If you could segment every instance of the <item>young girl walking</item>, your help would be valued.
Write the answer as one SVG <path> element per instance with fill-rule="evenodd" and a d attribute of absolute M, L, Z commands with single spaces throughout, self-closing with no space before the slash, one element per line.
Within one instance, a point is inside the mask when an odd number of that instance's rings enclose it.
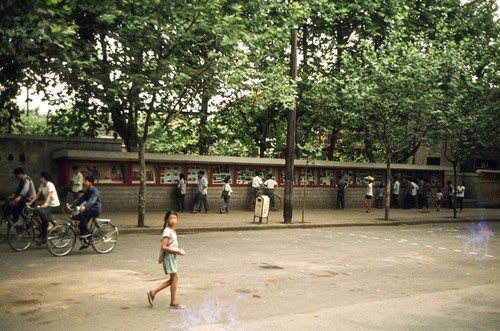
<path fill-rule="evenodd" d="M 186 307 L 178 303 L 176 296 L 178 281 L 177 255 L 184 255 L 185 251 L 178 247 L 178 242 L 175 227 L 177 223 L 177 213 L 170 211 L 168 211 L 165 216 L 164 221 L 163 234 L 161 248 L 158 263 L 163 263 L 165 273 L 170 276 L 169 280 L 162 283 L 155 289 L 147 291 L 147 295 L 148 301 L 151 307 L 153 307 L 155 296 L 162 290 L 170 286 L 170 290 L 171 298 L 169 307 L 172 309 L 184 309 Z"/>

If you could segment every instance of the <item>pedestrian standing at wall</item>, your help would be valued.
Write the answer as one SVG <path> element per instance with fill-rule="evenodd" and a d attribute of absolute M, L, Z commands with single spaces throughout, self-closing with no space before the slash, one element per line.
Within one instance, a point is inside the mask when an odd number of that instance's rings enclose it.
<path fill-rule="evenodd" d="M 364 201 L 365 206 L 367 210 L 366 209 L 366 213 L 370 213 L 371 212 L 373 193 L 373 182 L 374 178 L 372 176 L 368 176 L 364 179 L 368 181 L 366 189 L 366 193 Z"/>
<path fill-rule="evenodd" d="M 203 170 L 198 171 L 198 184 L 197 191 L 193 205 L 193 208 L 192 213 L 201 212 L 201 205 L 203 204 L 204 210 L 205 208 L 205 213 L 208 213 L 208 201 L 207 197 L 208 189 L 208 182 L 204 175 L 205 174 Z"/>
<path fill-rule="evenodd" d="M 407 177 L 406 180 L 406 189 L 404 198 L 403 209 L 411 209 L 412 207 L 412 194 L 411 194 L 413 186 L 412 186 L 411 182 L 411 178 Z"/>
<path fill-rule="evenodd" d="M 376 191 L 375 196 L 375 206 L 378 210 L 379 209 L 383 208 L 384 202 L 385 191 L 385 187 L 383 183 L 380 183 L 380 184 Z"/>
<path fill-rule="evenodd" d="M 394 182 L 392 186 L 392 192 L 391 207 L 395 208 L 399 208 L 399 199 L 400 183 L 397 177 L 396 176 L 393 178 Z"/>
<path fill-rule="evenodd" d="M 423 192 L 424 180 L 423 178 L 419 178 L 418 180 L 417 199 L 417 203 L 419 208 L 423 208 L 424 207 Z"/>
<path fill-rule="evenodd" d="M 409 208 L 416 208 L 416 200 L 419 188 L 419 186 L 412 180 L 410 181 L 411 189 L 411 197 L 412 195 L 411 202 L 411 207 Z"/>
<path fill-rule="evenodd" d="M 75 199 L 78 191 L 82 190 L 83 186 L 84 178 L 79 169 L 77 165 L 73 165 L 72 168 L 72 172 L 71 177 L 69 182 L 65 187 L 64 185 L 63 190 L 61 198 L 65 200 L 68 193 L 71 193 L 71 200 Z"/>
<path fill-rule="evenodd" d="M 185 175 L 181 172 L 179 175 L 179 180 L 176 187 L 177 210 L 179 212 L 184 212 L 185 208 L 185 199 L 187 184 L 186 186 Z"/>
<path fill-rule="evenodd" d="M 422 212 L 424 213 L 428 213 L 430 212 L 429 205 L 429 199 L 432 193 L 432 190 L 430 185 L 427 179 L 424 178 L 421 190 L 422 192 L 422 198 L 421 196 L 422 202 Z"/>
<path fill-rule="evenodd" d="M 233 191 L 229 182 L 231 178 L 230 176 L 226 176 L 224 180 L 223 191 L 222 189 L 221 197 L 223 200 L 223 205 L 220 211 L 221 214 L 225 212 L 225 213 L 229 213 L 229 207 L 232 194 L 233 196 Z"/>
<path fill-rule="evenodd" d="M 270 200 L 270 206 L 271 210 L 276 210 L 275 205 L 275 198 L 274 193 L 275 189 L 278 185 L 278 184 L 273 178 L 272 174 L 268 174 L 267 179 L 263 184 L 263 185 L 266 189 L 266 193 Z"/>
<path fill-rule="evenodd" d="M 344 180 L 342 176 L 338 176 L 338 181 L 336 185 L 337 191 L 337 200 L 336 209 L 339 210 L 344 210 L 345 204 L 345 190 L 348 186 L 348 185 Z"/>
<path fill-rule="evenodd" d="M 465 188 L 463 180 L 462 182 L 461 180 L 460 185 L 457 186 L 457 203 L 460 210 L 461 213 L 463 209 L 463 202 L 465 194 Z"/>
<path fill-rule="evenodd" d="M 454 202 L 453 204 L 454 198 L 454 188 L 452 182 L 449 180 L 447 183 L 447 192 L 448 208 L 452 209 L 454 206 Z"/>
<path fill-rule="evenodd" d="M 147 295 L 148 301 L 151 307 L 153 307 L 155 298 L 158 292 L 170 287 L 170 309 L 185 309 L 186 307 L 178 303 L 177 298 L 178 274 L 177 255 L 184 255 L 185 251 L 181 248 L 178 247 L 177 233 L 175 228 L 178 220 L 178 215 L 174 212 L 168 211 L 164 219 L 163 233 L 158 263 L 162 263 L 165 273 L 170 276 L 169 280 L 162 283 L 155 289 L 147 291 Z"/>
<path fill-rule="evenodd" d="M 259 191 L 263 186 L 263 182 L 260 176 L 260 171 L 255 171 L 255 175 L 252 179 L 252 191 L 255 197 L 257 196 Z"/>
<path fill-rule="evenodd" d="M 438 189 L 436 195 L 435 194 L 436 208 L 439 212 L 442 205 L 444 198 L 444 196 L 441 189 Z"/>

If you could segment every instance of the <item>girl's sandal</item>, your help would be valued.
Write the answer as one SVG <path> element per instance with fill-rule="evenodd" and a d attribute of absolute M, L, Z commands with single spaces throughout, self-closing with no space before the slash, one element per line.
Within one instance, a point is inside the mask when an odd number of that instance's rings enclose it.
<path fill-rule="evenodd" d="M 186 306 L 179 304 L 172 305 L 172 304 L 168 307 L 171 309 L 181 310 L 182 309 L 186 309 Z"/>
<path fill-rule="evenodd" d="M 154 305 L 154 297 L 151 292 L 152 291 L 148 291 L 147 294 L 148 301 L 151 307 L 155 306 Z"/>

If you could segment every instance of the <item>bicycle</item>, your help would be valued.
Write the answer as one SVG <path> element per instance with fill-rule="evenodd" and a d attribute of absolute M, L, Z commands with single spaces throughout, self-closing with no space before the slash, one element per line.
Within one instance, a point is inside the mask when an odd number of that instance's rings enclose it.
<path fill-rule="evenodd" d="M 247 209 L 250 211 L 254 211 L 255 209 L 255 204 L 257 196 L 260 195 L 258 191 L 254 191 L 253 188 L 251 193 L 247 196 L 245 201 Z M 281 210 L 282 204 L 282 199 L 278 195 L 274 194 L 274 206 L 270 206 L 270 210 L 277 211 Z M 265 191 L 264 189 L 264 193 L 267 193 L 266 189 Z M 262 195 L 266 195 L 268 194 L 264 194 Z"/>
<path fill-rule="evenodd" d="M 41 220 L 37 213 L 35 213 L 36 209 L 28 205 L 25 205 L 20 216 L 18 221 L 10 226 L 7 237 L 9 245 L 13 250 L 19 252 L 27 250 L 35 240 L 35 236 L 36 232 L 40 233 L 41 227 Z"/>
<path fill-rule="evenodd" d="M 94 216 L 90 221 L 90 235 L 89 239 L 81 237 L 80 233 L 73 219 L 71 219 L 64 221 L 58 221 L 56 225 L 48 232 L 47 236 L 46 245 L 49 252 L 55 256 L 61 257 L 70 253 L 74 247 L 78 235 L 82 246 L 90 244 L 96 252 L 103 254 L 107 253 L 114 249 L 117 243 L 118 231 L 117 227 L 113 225 L 109 219 L 100 219 Z"/>
<path fill-rule="evenodd" d="M 13 223 L 12 213 L 10 201 L 8 201 L 4 204 L 3 204 L 0 210 L 0 243 L 4 242 L 7 238 L 8 236 L 8 232 Z"/>

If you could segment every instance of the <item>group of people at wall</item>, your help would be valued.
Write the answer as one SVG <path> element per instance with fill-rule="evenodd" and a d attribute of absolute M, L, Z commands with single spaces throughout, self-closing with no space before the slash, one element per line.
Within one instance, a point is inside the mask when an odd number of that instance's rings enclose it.
<path fill-rule="evenodd" d="M 44 243 L 47 232 L 52 226 L 50 222 L 53 214 L 61 212 L 62 205 L 56 187 L 51 181 L 50 173 L 46 171 L 41 172 L 39 178 L 40 185 L 38 191 L 36 191 L 34 182 L 25 172 L 22 168 L 15 168 L 13 173 L 19 183 L 15 191 L 8 197 L 7 212 L 12 214 L 14 223 L 18 221 L 20 216 L 27 221 L 28 215 L 24 211 L 26 205 L 31 206 L 37 204 L 35 211 L 41 221 L 40 230 L 40 237 L 36 239 L 38 244 Z M 88 227 L 88 221 L 94 217 L 98 217 L 101 211 L 101 204 L 99 192 L 94 186 L 95 180 L 93 176 L 83 176 L 79 171 L 77 166 L 73 166 L 73 170 L 70 181 L 67 186 L 63 187 L 61 197 L 65 200 L 68 193 L 72 193 L 72 200 L 71 207 L 79 211 L 75 215 L 82 238 L 88 238 L 90 235 Z M 84 245 L 83 248 L 89 247 Z"/>
<path fill-rule="evenodd" d="M 197 191 L 194 197 L 193 204 L 192 213 L 202 212 L 202 206 L 205 213 L 208 213 L 209 208 L 207 195 L 208 193 L 208 181 L 205 176 L 205 172 L 201 169 L 197 174 Z M 256 171 L 255 175 L 252 179 L 252 189 L 255 196 L 257 196 L 260 189 L 266 189 L 266 194 L 270 197 L 271 209 L 274 205 L 274 189 L 279 185 L 273 178 L 272 174 L 268 174 L 266 182 L 262 180 L 260 171 Z M 187 190 L 187 182 L 183 173 L 180 173 L 176 188 L 177 210 L 180 212 L 184 212 L 186 208 L 185 198 Z M 230 184 L 231 178 L 230 176 L 225 176 L 221 194 L 221 199 L 223 199 L 223 204 L 219 211 L 221 213 L 229 213 L 231 198 L 234 194 Z"/>
<path fill-rule="evenodd" d="M 417 207 L 421 208 L 424 213 L 430 212 L 429 200 L 432 196 L 435 201 L 437 211 L 439 211 L 444 202 L 444 195 L 441 189 L 437 189 L 437 193 L 433 194 L 432 188 L 427 178 L 419 178 L 418 184 L 409 176 L 406 180 L 406 189 L 404 193 L 403 209 L 412 209 Z M 366 189 L 366 193 L 364 201 L 367 213 L 371 212 L 373 198 L 374 199 L 376 208 L 382 208 L 385 200 L 385 195 L 386 189 L 384 184 L 381 182 L 378 188 L 374 191 L 374 179 L 371 175 L 364 178 L 367 182 Z M 337 204 L 336 206 L 338 210 L 343 210 L 345 206 L 345 190 L 349 185 L 343 178 L 339 176 L 336 186 L 337 192 Z M 391 189 L 390 206 L 393 208 L 400 208 L 400 201 L 401 185 L 398 178 L 394 177 Z M 457 206 L 462 213 L 463 208 L 463 202 L 465 194 L 465 188 L 464 183 L 462 180 L 456 188 Z M 450 180 L 447 183 L 447 198 L 448 208 L 454 208 L 454 201 L 455 189 Z"/>

